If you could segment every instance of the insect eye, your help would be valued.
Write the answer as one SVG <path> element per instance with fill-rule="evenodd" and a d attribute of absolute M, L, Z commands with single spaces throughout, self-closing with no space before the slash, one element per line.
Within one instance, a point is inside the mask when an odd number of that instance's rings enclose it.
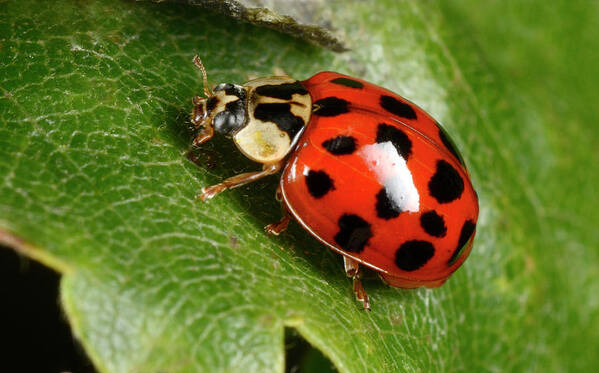
<path fill-rule="evenodd" d="M 244 125 L 245 121 L 245 109 L 244 104 L 242 100 L 239 100 L 228 103 L 225 110 L 219 113 L 214 117 L 213 124 L 215 131 L 222 134 L 229 135 L 234 131 L 238 130 Z"/>
<path fill-rule="evenodd" d="M 208 113 L 210 113 L 216 106 L 218 102 L 218 100 L 215 96 L 209 98 L 205 101 L 206 103 L 205 111 Z"/>

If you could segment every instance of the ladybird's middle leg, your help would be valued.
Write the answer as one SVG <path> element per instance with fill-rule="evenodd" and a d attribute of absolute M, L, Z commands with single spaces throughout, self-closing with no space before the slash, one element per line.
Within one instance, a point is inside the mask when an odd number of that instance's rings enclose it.
<path fill-rule="evenodd" d="M 226 179 L 221 183 L 203 188 L 201 193 L 198 197 L 203 201 L 210 199 L 227 189 L 229 189 L 244 185 L 273 174 L 279 171 L 282 167 L 282 161 L 277 163 L 269 164 L 264 164 L 262 171 L 252 172 L 240 174 Z"/>
<path fill-rule="evenodd" d="M 343 256 L 344 261 L 344 265 L 345 271 L 347 276 L 352 278 L 353 286 L 353 290 L 357 300 L 362 302 L 364 309 L 371 311 L 370 307 L 369 298 L 365 290 L 362 285 L 360 280 L 361 274 L 360 266 L 359 262 L 355 260 L 345 256 Z"/>

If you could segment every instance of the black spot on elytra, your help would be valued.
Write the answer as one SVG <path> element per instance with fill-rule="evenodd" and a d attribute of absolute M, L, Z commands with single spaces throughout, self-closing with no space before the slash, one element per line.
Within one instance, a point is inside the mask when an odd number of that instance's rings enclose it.
<path fill-rule="evenodd" d="M 437 168 L 435 173 L 430 180 L 428 184 L 430 195 L 436 199 L 440 203 L 449 203 L 459 198 L 462 194 L 464 190 L 464 181 L 456 169 L 447 162 L 443 160 L 439 160 L 437 163 Z"/>
<path fill-rule="evenodd" d="M 416 113 L 410 104 L 404 103 L 393 97 L 389 96 L 383 95 L 380 100 L 380 104 L 382 108 L 391 113 L 400 117 L 408 119 L 417 119 Z"/>
<path fill-rule="evenodd" d="M 352 79 L 342 77 L 331 80 L 330 82 L 336 84 L 341 85 L 347 87 L 361 89 L 359 88 L 363 88 L 364 84 L 360 82 Z"/>
<path fill-rule="evenodd" d="M 331 117 L 339 115 L 345 113 L 349 112 L 349 102 L 343 99 L 335 97 L 328 97 L 315 101 L 313 107 L 315 108 L 313 114 L 320 116 Z"/>
<path fill-rule="evenodd" d="M 397 250 L 395 254 L 395 263 L 401 270 L 408 271 L 413 271 L 418 269 L 425 265 L 434 255 L 435 249 L 432 243 L 426 241 L 412 240 L 403 243 Z"/>
<path fill-rule="evenodd" d="M 442 216 L 438 215 L 436 211 L 434 210 L 423 213 L 420 218 L 420 223 L 425 232 L 432 236 L 437 237 L 444 237 L 447 232 L 447 228 L 445 224 L 444 220 Z"/>
<path fill-rule="evenodd" d="M 288 83 L 276 85 L 264 85 L 256 87 L 255 91 L 260 95 L 275 98 L 286 100 L 290 100 L 294 94 L 304 95 L 309 93 L 302 84 L 298 81 L 297 81 L 293 83 Z"/>
<path fill-rule="evenodd" d="M 288 103 L 262 103 L 257 105 L 254 111 L 254 116 L 255 118 L 265 122 L 274 122 L 280 130 L 287 132 L 292 142 L 296 134 L 298 134 L 304 125 L 303 119 L 291 113 L 291 105 Z"/>
<path fill-rule="evenodd" d="M 351 214 L 344 214 L 339 218 L 338 225 L 340 230 L 334 237 L 335 242 L 339 245 L 342 250 L 355 253 L 359 253 L 364 250 L 365 245 L 373 235 L 370 224 L 366 221 L 357 215 Z"/>
<path fill-rule="evenodd" d="M 475 230 L 476 226 L 472 220 L 466 220 L 461 230 L 457 246 L 452 254 L 452 255 L 448 261 L 448 265 L 453 265 L 460 257 L 467 244 Z"/>
<path fill-rule="evenodd" d="M 383 219 L 387 220 L 398 217 L 402 210 L 390 199 L 385 187 L 382 187 L 376 196 L 376 207 L 377 216 Z"/>
<path fill-rule="evenodd" d="M 356 140 L 354 137 L 341 135 L 334 138 L 332 138 L 323 142 L 322 145 L 326 150 L 335 155 L 343 155 L 352 154 L 356 149 Z"/>
<path fill-rule="evenodd" d="M 328 174 L 324 171 L 320 171 L 310 170 L 305 177 L 305 181 L 309 192 L 312 197 L 316 198 L 320 198 L 327 194 L 330 191 L 334 189 L 333 181 Z"/>
<path fill-rule="evenodd" d="M 437 123 L 437 125 L 439 128 L 439 136 L 443 144 L 458 160 L 462 165 L 465 165 L 463 159 L 461 155 L 457 149 L 454 142 L 452 140 L 447 133 L 441 126 L 441 125 Z"/>
<path fill-rule="evenodd" d="M 382 143 L 390 141 L 394 146 L 397 150 L 399 155 L 401 155 L 406 161 L 411 154 L 412 150 L 412 143 L 408 136 L 404 132 L 397 128 L 391 125 L 384 123 L 380 123 L 377 128 L 376 143 Z"/>

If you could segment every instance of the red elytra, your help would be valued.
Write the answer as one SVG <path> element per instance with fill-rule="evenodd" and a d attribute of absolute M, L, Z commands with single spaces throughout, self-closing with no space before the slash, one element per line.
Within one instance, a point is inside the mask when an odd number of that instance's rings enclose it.
<path fill-rule="evenodd" d="M 316 110 L 283 171 L 280 185 L 284 202 L 295 218 L 313 235 L 334 250 L 380 272 L 381 277 L 390 285 L 403 288 L 440 286 L 463 262 L 471 250 L 478 213 L 478 202 L 467 171 L 453 145 L 436 121 L 415 105 L 390 91 L 364 81 L 335 73 L 324 72 L 302 82 L 315 102 L 332 97 L 346 101 L 349 111 L 334 115 L 320 116 Z M 310 193 L 308 179 L 312 174 L 315 180 L 326 174 L 331 181 L 329 190 L 316 198 Z M 340 218 L 350 216 L 354 219 L 346 218 L 347 225 L 362 227 L 364 238 L 354 236 L 354 245 L 341 235 Z M 388 195 L 385 185 L 403 187 L 396 197 L 397 204 Z M 381 97 L 387 97 L 388 106 L 395 107 L 395 112 L 381 108 Z M 326 143 L 338 145 L 337 149 L 327 149 Z M 431 193 L 430 183 L 438 198 Z M 330 84 L 335 80 L 346 84 Z M 400 207 L 402 197 L 404 212 Z"/>
<path fill-rule="evenodd" d="M 360 282 L 360 264 L 376 270 L 389 285 L 403 288 L 438 287 L 464 262 L 471 250 L 478 216 L 478 201 L 462 158 L 447 134 L 438 123 L 420 108 L 395 93 L 362 80 L 331 72 L 322 72 L 302 82 L 286 77 L 271 77 L 254 80 L 243 85 L 221 84 L 211 91 L 205 87 L 206 98 L 195 97 L 192 121 L 200 131 L 193 143 L 198 145 L 210 139 L 215 132 L 231 137 L 241 152 L 249 158 L 263 164 L 263 170 L 234 176 L 202 190 L 201 199 L 206 200 L 227 189 L 251 182 L 284 169 L 277 193 L 286 213 L 280 221 L 264 228 L 270 233 L 278 234 L 287 228 L 291 215 L 311 234 L 326 245 L 344 256 L 346 274 L 353 278 L 355 295 L 369 310 L 369 300 Z M 202 70 L 206 87 L 205 70 L 197 57 L 194 61 Z"/>

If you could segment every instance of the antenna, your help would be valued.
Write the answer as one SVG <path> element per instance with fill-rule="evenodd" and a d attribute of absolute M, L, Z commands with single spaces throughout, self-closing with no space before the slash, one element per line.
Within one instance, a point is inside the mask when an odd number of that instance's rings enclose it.
<path fill-rule="evenodd" d="M 206 97 L 214 96 L 208 85 L 207 76 L 207 74 L 199 56 L 197 54 L 193 59 L 193 63 L 201 70 L 203 77 L 203 78 L 204 93 Z"/>

